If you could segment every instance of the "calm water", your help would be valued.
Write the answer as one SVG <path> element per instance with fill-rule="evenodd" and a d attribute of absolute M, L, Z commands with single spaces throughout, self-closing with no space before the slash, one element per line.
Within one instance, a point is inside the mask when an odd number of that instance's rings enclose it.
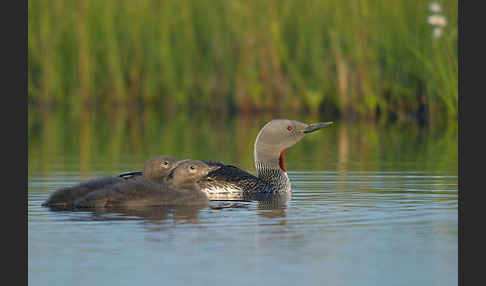
<path fill-rule="evenodd" d="M 145 160 L 156 154 L 171 154 L 180 158 L 213 159 L 236 165 L 253 172 L 252 144 L 261 125 L 270 119 L 176 117 L 169 119 L 155 115 L 153 111 L 117 114 L 94 113 L 33 112 L 29 111 L 28 249 L 28 278 L 31 285 L 224 285 L 458 285 L 458 225 L 457 130 L 455 123 L 437 127 L 422 128 L 409 124 L 383 126 L 341 123 L 333 118 L 295 118 L 309 123 L 321 120 L 334 120 L 336 124 L 308 136 L 287 152 L 287 165 L 293 189 L 291 198 L 277 203 L 259 202 L 235 202 L 237 207 L 220 209 L 151 209 L 106 213 L 54 211 L 39 206 L 53 190 L 94 177 L 141 169 Z M 212 206 L 228 206 L 231 202 L 211 202 Z"/>

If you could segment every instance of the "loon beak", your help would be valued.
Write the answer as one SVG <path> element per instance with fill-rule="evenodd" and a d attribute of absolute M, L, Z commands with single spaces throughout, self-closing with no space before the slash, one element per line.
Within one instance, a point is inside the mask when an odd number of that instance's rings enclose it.
<path fill-rule="evenodd" d="M 306 127 L 303 129 L 303 133 L 310 133 L 320 129 L 328 125 L 333 124 L 333 122 L 321 122 L 319 123 L 311 124 Z"/>

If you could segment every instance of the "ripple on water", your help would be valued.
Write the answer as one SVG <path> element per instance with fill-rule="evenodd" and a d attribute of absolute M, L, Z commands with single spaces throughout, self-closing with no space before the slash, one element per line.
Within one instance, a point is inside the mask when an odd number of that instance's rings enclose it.
<path fill-rule="evenodd" d="M 457 176 L 412 172 L 289 172 L 293 188 L 290 200 L 283 204 L 274 204 L 266 202 L 236 202 L 240 206 L 235 208 L 188 210 L 157 210 L 150 212 L 114 212 L 99 213 L 88 211 L 79 212 L 55 211 L 40 206 L 54 189 L 79 182 L 79 177 L 69 173 L 62 173 L 51 176 L 32 176 L 29 181 L 28 205 L 29 241 L 29 279 L 46 275 L 49 281 L 76 276 L 73 272 L 92 273 L 88 281 L 108 281 L 107 273 L 118 273 L 118 277 L 127 281 L 148 281 L 137 276 L 166 278 L 184 276 L 180 269 L 191 269 L 193 275 L 212 282 L 215 273 L 222 273 L 243 281 L 245 276 L 233 269 L 244 269 L 255 274 L 265 265 L 280 265 L 269 273 L 285 270 L 310 276 L 325 272 L 327 276 L 352 267 L 368 272 L 401 274 L 391 265 L 399 264 L 406 271 L 429 278 L 430 273 L 450 273 L 457 268 Z M 365 269 L 359 261 L 365 261 L 368 265 Z M 216 205 L 229 202 L 211 202 Z M 278 281 L 280 276 L 272 276 L 274 280 Z M 132 265 L 145 265 L 144 269 Z M 394 261 L 394 263 L 384 263 L 380 261 Z M 440 263 L 441 269 L 433 268 Z M 419 262 L 420 269 L 414 267 Z M 362 257 L 374 257 L 366 260 Z"/>

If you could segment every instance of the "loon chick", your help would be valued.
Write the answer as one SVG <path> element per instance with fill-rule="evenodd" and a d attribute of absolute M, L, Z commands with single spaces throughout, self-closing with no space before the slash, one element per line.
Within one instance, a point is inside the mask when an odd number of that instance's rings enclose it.
<path fill-rule="evenodd" d="M 158 183 L 143 177 L 138 177 L 133 180 L 128 181 L 95 191 L 80 199 L 74 202 L 74 207 L 78 208 L 139 207 L 164 206 L 194 206 L 207 205 L 208 201 L 207 195 L 203 192 L 198 184 L 198 180 L 205 176 L 210 172 L 219 168 L 219 166 L 210 166 L 202 161 L 190 160 L 182 160 L 170 172 L 167 177 L 167 181 L 162 183 Z"/>
<path fill-rule="evenodd" d="M 75 201 L 87 195 L 92 192 L 124 182 L 128 180 L 132 180 L 139 176 L 141 176 L 158 183 L 163 182 L 166 178 L 171 169 L 175 166 L 178 161 L 173 157 L 164 155 L 160 155 L 146 161 L 144 168 L 144 172 L 133 172 L 120 174 L 119 176 L 113 176 L 98 178 L 77 184 L 73 186 L 61 188 L 52 193 L 48 199 L 41 206 L 62 208 L 71 207 L 74 202 Z"/>
<path fill-rule="evenodd" d="M 291 186 L 286 167 L 284 157 L 285 151 L 297 143 L 307 134 L 313 132 L 333 123 L 331 122 L 324 122 L 307 125 L 307 124 L 294 120 L 282 119 L 274 119 L 263 126 L 256 139 L 254 145 L 254 158 L 257 177 L 234 166 L 213 162 L 208 163 L 221 168 L 211 172 L 200 183 L 202 190 L 206 192 L 211 200 L 229 200 L 252 199 L 271 194 L 290 192 Z"/>

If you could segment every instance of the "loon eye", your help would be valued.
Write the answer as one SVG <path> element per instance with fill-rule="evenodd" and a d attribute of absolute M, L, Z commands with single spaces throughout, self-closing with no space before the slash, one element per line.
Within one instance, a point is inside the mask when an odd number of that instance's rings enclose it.
<path fill-rule="evenodd" d="M 293 129 L 292 126 L 287 126 L 287 130 L 290 131 L 294 130 Z"/>

